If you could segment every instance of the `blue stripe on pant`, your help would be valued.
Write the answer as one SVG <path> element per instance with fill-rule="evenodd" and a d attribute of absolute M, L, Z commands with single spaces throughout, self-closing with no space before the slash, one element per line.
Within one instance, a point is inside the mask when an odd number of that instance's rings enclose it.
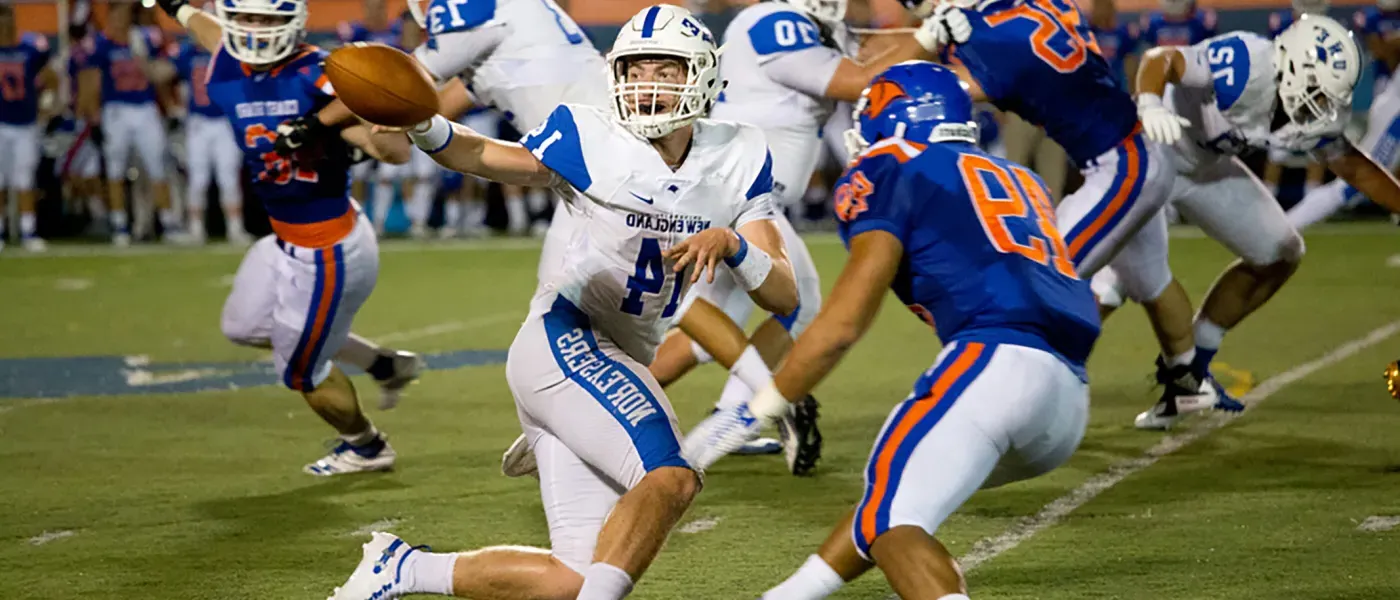
<path fill-rule="evenodd" d="M 557 365 L 567 378 L 589 393 L 598 403 L 610 413 L 630 438 L 647 472 L 669 466 L 690 468 L 681 453 L 680 441 L 668 415 L 647 384 L 625 364 L 609 357 L 600 348 L 587 315 L 561 295 L 542 318 L 551 349 Z"/>
<path fill-rule="evenodd" d="M 1148 149 L 1142 133 L 1134 133 L 1119 145 L 1115 177 L 1103 196 L 1088 213 L 1084 215 L 1064 237 L 1071 256 L 1071 261 L 1077 266 L 1116 228 L 1125 216 L 1132 212 L 1132 208 L 1139 198 L 1149 167 Z M 1135 179 L 1127 180 L 1130 170 L 1136 173 Z"/>
<path fill-rule="evenodd" d="M 922 440 L 944 416 L 964 392 L 983 372 L 995 353 L 997 344 L 959 343 L 957 347 L 919 378 L 910 396 L 901 404 L 872 451 L 866 473 L 866 488 L 853 521 L 853 538 L 860 553 L 868 558 L 872 542 L 890 528 L 890 511 L 909 459 Z"/>
<path fill-rule="evenodd" d="M 331 332 L 344 289 L 345 277 L 342 246 L 338 244 L 331 249 L 315 250 L 315 265 L 316 279 L 310 304 L 298 343 L 283 374 L 284 385 L 291 389 L 304 392 L 312 391 L 315 386 L 314 378 L 321 351 Z"/>

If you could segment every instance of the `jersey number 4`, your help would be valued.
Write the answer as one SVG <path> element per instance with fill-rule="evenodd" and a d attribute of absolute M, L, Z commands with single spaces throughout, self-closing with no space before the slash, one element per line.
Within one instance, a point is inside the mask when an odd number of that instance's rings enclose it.
<path fill-rule="evenodd" d="M 642 294 L 660 294 L 665 282 L 665 268 L 659 242 L 656 238 L 644 238 L 635 265 L 635 272 L 633 276 L 629 276 L 627 281 L 628 295 L 623 301 L 620 308 L 622 312 L 636 316 L 641 316 L 644 306 Z M 683 285 L 680 277 L 687 275 L 683 272 L 674 283 L 668 303 L 664 308 L 661 317 L 670 318 L 676 313 Z"/>
<path fill-rule="evenodd" d="M 1081 14 L 1075 5 L 1067 0 L 1031 0 L 1008 10 L 998 12 L 986 17 L 987 23 L 993 27 L 1015 19 L 1025 19 L 1034 22 L 1036 26 L 1030 37 L 1031 46 L 1036 56 L 1060 73 L 1070 73 L 1081 67 L 1089 53 L 1102 55 L 1095 37 L 1084 23 Z"/>
<path fill-rule="evenodd" d="M 291 161 L 272 151 L 268 151 L 258 155 L 264 162 L 264 171 L 258 175 L 260 179 L 282 185 L 289 183 L 294 179 L 299 182 L 315 183 L 319 181 L 319 177 L 316 171 L 293 165 Z M 245 146 L 251 149 L 256 148 L 259 141 L 263 140 L 275 143 L 278 135 L 262 124 L 254 124 L 245 127 Z"/>
<path fill-rule="evenodd" d="M 1023 167 L 1013 166 L 1008 169 L 983 156 L 963 153 L 958 162 L 959 169 L 985 233 L 995 249 L 1002 253 L 1017 254 L 1043 265 L 1050 266 L 1063 275 L 1074 279 L 1078 279 L 1064 242 L 1054 222 L 1049 199 L 1041 184 Z"/>

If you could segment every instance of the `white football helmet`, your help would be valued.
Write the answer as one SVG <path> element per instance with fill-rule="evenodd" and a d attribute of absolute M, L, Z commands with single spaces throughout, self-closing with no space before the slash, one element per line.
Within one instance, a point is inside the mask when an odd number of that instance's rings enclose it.
<path fill-rule="evenodd" d="M 789 4 L 816 19 L 830 23 L 838 23 L 843 22 L 847 11 L 848 0 L 784 0 Z"/>
<path fill-rule="evenodd" d="M 1353 91 L 1360 77 L 1360 51 L 1349 30 L 1338 22 L 1326 16 L 1305 14 L 1276 38 L 1274 63 L 1277 70 L 1279 99 L 1288 118 L 1300 131 L 1314 133 L 1338 129 L 1349 116 Z"/>
<path fill-rule="evenodd" d="M 233 58 L 250 65 L 269 65 L 285 59 L 293 53 L 303 38 L 308 17 L 307 0 L 217 0 L 216 13 L 224 32 L 224 47 Z M 257 15 L 270 18 L 279 22 L 265 25 L 251 25 L 238 22 L 238 15 Z"/>
<path fill-rule="evenodd" d="M 620 122 L 634 134 L 650 139 L 662 137 L 707 114 L 725 84 L 719 79 L 718 55 L 713 36 L 706 26 L 687 9 L 673 5 L 656 5 L 643 10 L 623 26 L 607 56 L 609 83 L 615 113 Z M 640 57 L 680 58 L 686 65 L 687 71 L 685 83 L 665 83 L 646 81 L 628 81 L 628 60 Z M 672 109 L 666 112 L 656 113 L 656 99 L 663 96 L 674 96 L 677 100 Z M 638 109 L 649 103 L 648 109 Z"/>

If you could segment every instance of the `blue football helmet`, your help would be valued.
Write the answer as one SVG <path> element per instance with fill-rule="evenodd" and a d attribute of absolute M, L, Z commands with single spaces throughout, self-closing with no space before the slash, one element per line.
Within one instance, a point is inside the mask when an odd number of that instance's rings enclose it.
<path fill-rule="evenodd" d="M 847 149 L 853 156 L 882 139 L 893 137 L 920 143 L 961 142 L 976 144 L 978 140 L 978 127 L 967 87 L 954 72 L 943 66 L 926 61 L 909 61 L 892 66 L 875 78 L 863 92 L 854 109 L 853 119 L 855 127 L 845 133 Z"/>

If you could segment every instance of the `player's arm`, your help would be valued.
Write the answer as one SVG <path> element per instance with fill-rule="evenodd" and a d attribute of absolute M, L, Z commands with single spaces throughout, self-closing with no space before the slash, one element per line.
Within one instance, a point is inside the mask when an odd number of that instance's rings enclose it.
<path fill-rule="evenodd" d="M 398 132 L 388 131 L 373 131 L 370 125 L 363 123 L 342 129 L 340 133 L 342 139 L 362 149 L 373 159 L 390 164 L 406 164 L 411 158 L 411 145 L 405 136 Z"/>
<path fill-rule="evenodd" d="M 535 153 L 521 144 L 496 140 L 481 134 L 463 125 L 451 122 L 439 115 L 408 132 L 409 138 L 441 165 L 451 170 L 475 175 L 505 184 L 533 187 L 552 187 L 561 181 L 560 177 L 537 157 Z"/>
<path fill-rule="evenodd" d="M 475 103 L 465 85 L 459 78 L 453 77 L 441 85 L 438 92 L 440 113 L 450 120 L 455 121 L 467 112 Z"/>
<path fill-rule="evenodd" d="M 760 308 L 779 315 L 788 315 L 797 309 L 799 302 L 794 274 L 780 232 L 769 217 L 745 221 L 733 229 L 726 227 L 714 227 L 695 234 L 668 249 L 663 256 L 673 261 L 672 270 L 678 274 L 690 268 L 690 278 L 693 283 L 703 278 L 712 283 L 721 260 L 729 268 L 734 278 Z M 771 216 L 771 207 L 763 210 Z"/>
<path fill-rule="evenodd" d="M 1349 141 L 1343 139 L 1337 143 L 1345 144 L 1336 157 L 1327 161 L 1327 165 L 1336 175 L 1361 192 L 1370 199 L 1393 213 L 1400 214 L 1400 182 L 1389 172 Z"/>
<path fill-rule="evenodd" d="M 174 19 L 191 34 L 191 38 L 206 50 L 212 53 L 217 52 L 222 42 L 223 30 L 217 19 L 212 16 L 190 5 L 187 0 L 157 0 L 158 4 L 167 15 Z"/>
<path fill-rule="evenodd" d="M 1165 92 L 1167 84 L 1180 83 L 1186 75 L 1187 67 L 1187 59 L 1177 47 L 1155 47 L 1144 53 L 1140 61 L 1136 75 L 1136 87 L 1139 96 L 1146 94 L 1155 95 L 1159 100 Z"/>
<path fill-rule="evenodd" d="M 774 375 L 774 385 L 758 394 L 749 406 L 755 415 L 780 414 L 789 399 L 801 399 L 807 396 L 826 375 L 832 371 L 849 350 L 869 329 L 896 274 L 903 255 L 903 245 L 896 236 L 882 229 L 873 229 L 853 236 L 850 241 L 850 255 L 829 297 L 825 300 L 819 313 L 794 344 L 782 366 Z"/>
<path fill-rule="evenodd" d="M 100 122 L 102 97 L 102 73 L 100 69 L 95 67 L 87 67 L 79 72 L 76 105 L 80 117 L 92 123 Z"/>
<path fill-rule="evenodd" d="M 1196 87 L 1209 84 L 1212 78 L 1205 62 L 1204 44 L 1187 48 L 1157 47 L 1148 50 L 1143 56 L 1137 70 L 1135 90 L 1139 117 L 1146 136 L 1153 141 L 1171 145 L 1181 138 L 1184 127 L 1190 126 L 1190 121 L 1181 117 L 1165 106 L 1163 96 L 1168 84 Z"/>
<path fill-rule="evenodd" d="M 923 47 L 910 34 L 888 34 L 891 42 L 888 47 L 861 62 L 848 57 L 843 57 L 827 84 L 822 96 L 846 102 L 854 102 L 858 100 L 862 92 L 874 78 L 892 66 L 901 62 L 928 57 Z"/>

